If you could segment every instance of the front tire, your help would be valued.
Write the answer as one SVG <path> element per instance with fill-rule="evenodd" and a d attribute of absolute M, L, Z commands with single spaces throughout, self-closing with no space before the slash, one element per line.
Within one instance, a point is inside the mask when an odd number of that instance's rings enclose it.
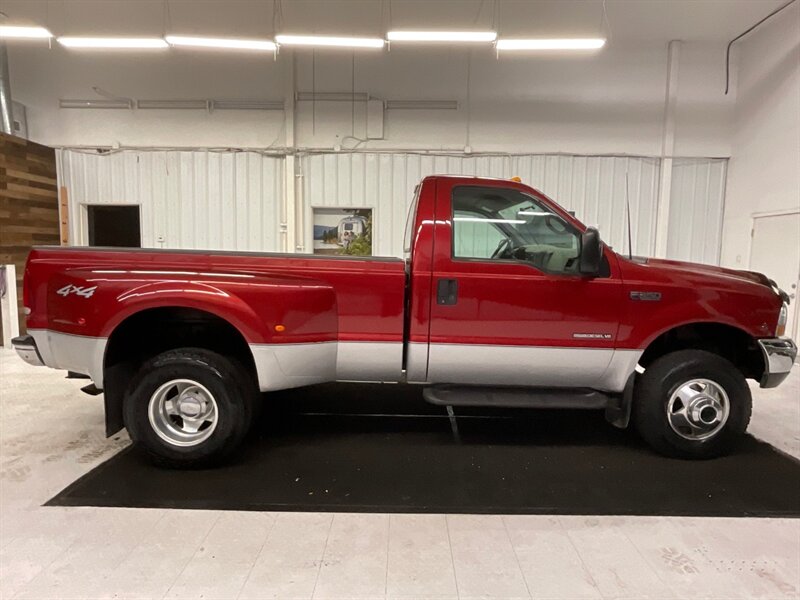
<path fill-rule="evenodd" d="M 633 416 L 636 427 L 642 437 L 657 451 L 666 456 L 690 459 L 707 459 L 727 454 L 741 438 L 749 424 L 752 408 L 752 400 L 750 390 L 742 374 L 730 361 L 713 353 L 697 350 L 682 350 L 662 356 L 651 364 L 640 377 L 634 393 Z"/>
<path fill-rule="evenodd" d="M 254 382 L 237 363 L 211 351 L 195 348 L 182 348 L 164 352 L 144 363 L 132 380 L 124 399 L 123 409 L 125 425 L 135 445 L 143 449 L 151 460 L 160 466 L 175 468 L 195 468 L 213 466 L 226 458 L 239 447 L 250 426 L 254 410 Z"/>

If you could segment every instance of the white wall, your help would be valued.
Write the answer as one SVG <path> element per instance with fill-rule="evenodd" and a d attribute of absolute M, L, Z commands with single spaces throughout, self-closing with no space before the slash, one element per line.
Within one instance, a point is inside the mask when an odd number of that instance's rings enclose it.
<path fill-rule="evenodd" d="M 519 175 L 570 207 L 576 201 L 567 182 L 581 181 L 580 163 L 592 164 L 598 172 L 630 155 L 637 164 L 656 165 L 662 146 L 668 39 L 687 36 L 681 46 L 675 110 L 675 155 L 682 157 L 726 157 L 730 155 L 735 94 L 724 96 L 724 38 L 741 24 L 724 16 L 731 13 L 750 23 L 753 3 L 730 1 L 724 15 L 714 3 L 658 3 L 651 6 L 608 0 L 612 34 L 606 47 L 597 53 L 566 55 L 503 55 L 498 58 L 492 48 L 393 47 L 383 52 L 312 51 L 283 52 L 278 56 L 180 49 L 138 53 L 69 51 L 56 44 L 16 42 L 10 48 L 13 95 L 28 107 L 30 138 L 52 146 L 126 146 L 154 148 L 248 148 L 281 151 L 296 132 L 290 152 L 313 149 L 330 152 L 337 143 L 346 151 L 365 135 L 365 105 L 346 102 L 297 102 L 294 122 L 281 111 L 93 110 L 58 109 L 58 98 L 95 98 L 94 85 L 116 96 L 138 99 L 211 99 L 252 98 L 292 102 L 294 91 L 363 92 L 384 100 L 457 100 L 458 110 L 390 110 L 385 115 L 385 139 L 357 144 L 360 151 L 393 151 L 401 160 L 412 150 L 446 153 L 506 153 L 570 166 L 555 184 L 503 168 L 478 172 L 500 176 Z M 172 0 L 39 2 L 6 0 L 3 11 L 48 25 L 56 34 L 162 35 L 166 31 L 185 34 L 272 37 L 268 3 L 229 0 L 225 3 Z M 499 29 L 507 35 L 542 35 L 556 31 L 585 36 L 598 34 L 599 2 L 504 3 Z M 365 1 L 286 2 L 288 30 L 298 25 L 319 32 L 381 35 L 388 28 L 378 11 L 365 10 Z M 484 1 L 395 2 L 394 24 L 410 27 L 424 14 L 443 26 L 475 27 L 487 19 Z M 677 220 L 702 208 L 709 227 L 717 231 L 722 186 L 698 189 L 677 166 L 673 174 L 672 215 Z M 624 198 L 618 171 L 613 169 L 611 191 L 582 218 L 603 225 L 605 236 L 619 247 L 623 236 Z M 646 198 L 638 194 L 636 252 L 651 253 L 656 188 L 651 187 Z M 677 225 L 666 236 L 671 254 L 716 263 L 717 255 L 693 242 L 687 246 Z M 303 245 L 308 223 L 302 220 L 314 198 L 305 198 L 306 205 L 284 216 L 298 244 Z M 99 162 L 87 158 L 83 178 L 104 177 Z M 154 220 L 149 236 L 156 241 L 165 227 Z M 224 241 L 210 238 L 191 242 L 218 248 Z M 431 160 L 439 172 L 453 168 L 448 160 Z M 90 196 L 78 190 L 74 202 L 90 202 Z M 395 238 L 382 252 L 397 253 Z M 393 203 L 390 211 L 404 214 L 402 203 Z M 283 176 L 288 182 L 295 176 L 290 165 Z M 513 165 L 521 157 L 506 157 L 504 164 Z M 459 157 L 463 165 L 479 159 Z M 402 192 L 403 204 L 410 195 L 408 188 Z M 140 160 L 156 160 L 146 152 Z M 558 158 L 557 153 L 580 155 Z"/>
<path fill-rule="evenodd" d="M 741 42 L 738 51 L 738 98 L 736 106 L 723 233 L 722 264 L 747 269 L 749 258 L 750 236 L 753 213 L 800 209 L 800 4 L 795 3 Z M 800 243 L 800 231 L 798 237 L 786 243 Z"/>
<path fill-rule="evenodd" d="M 445 50 L 425 48 L 400 48 L 383 55 L 358 54 L 355 63 L 355 89 L 386 99 L 447 99 L 460 101 L 459 111 L 387 111 L 386 140 L 368 142 L 369 149 L 424 148 L 435 150 L 461 150 L 468 144 L 474 152 L 613 154 L 656 155 L 660 153 L 666 79 L 666 44 L 618 41 L 594 55 L 546 57 L 501 55 L 499 61 L 491 50 Z M 729 128 L 734 99 L 723 95 L 721 44 L 684 44 L 679 83 L 676 152 L 683 156 L 727 156 L 729 152 Z M 316 103 L 316 129 L 312 133 L 312 106 L 304 101 L 298 108 L 298 145 L 329 148 L 335 136 L 351 134 L 351 106 L 347 103 Z M 352 80 L 351 57 L 328 53 L 316 57 L 316 90 L 350 91 Z M 298 57 L 298 90 L 312 90 L 312 57 L 306 53 Z M 364 114 L 357 106 L 355 136 L 364 136 Z M 470 100 L 467 104 L 467 70 L 470 66 Z"/>
<path fill-rule="evenodd" d="M 459 101 L 459 110 L 387 110 L 385 140 L 360 144 L 361 149 L 418 149 L 462 151 L 467 144 L 475 152 L 610 154 L 659 155 L 661 148 L 667 49 L 664 40 L 612 38 L 607 47 L 597 53 L 557 56 L 496 54 L 490 46 L 474 49 L 393 46 L 390 51 L 317 51 L 314 70 L 311 50 L 296 51 L 296 90 L 326 92 L 365 92 L 382 99 L 443 99 Z M 91 90 L 94 85 L 114 95 L 137 99 L 197 99 L 254 98 L 289 101 L 293 92 L 287 85 L 293 59 L 286 50 L 278 56 L 182 49 L 139 52 L 81 52 L 39 42 L 15 42 L 9 46 L 13 96 L 28 107 L 29 134 L 32 140 L 51 146 L 263 147 L 284 145 L 286 138 L 281 111 L 120 110 L 58 109 L 58 98 L 100 98 Z M 696 41 L 683 43 L 679 75 L 675 153 L 680 156 L 729 156 L 734 97 L 722 95 L 724 42 Z M 347 102 L 298 103 L 296 147 L 331 149 L 344 135 L 364 136 L 365 116 L 363 103 L 354 108 Z M 65 27 L 74 32 L 81 20 L 94 18 L 77 10 L 92 3 L 76 2 L 65 5 L 70 9 Z M 162 26 L 157 20 L 130 29 L 161 34 Z M 120 4 L 120 20 L 132 18 L 134 2 Z M 225 25 L 206 25 L 225 33 Z M 62 3 L 49 4 L 54 11 Z"/>
<path fill-rule="evenodd" d="M 458 111 L 396 110 L 386 114 L 386 140 L 363 143 L 361 149 L 417 149 L 462 151 L 467 144 L 476 152 L 611 154 L 656 155 L 660 154 L 666 77 L 667 38 L 640 36 L 634 30 L 615 33 L 606 47 L 597 53 L 567 55 L 505 54 L 498 58 L 491 46 L 472 49 L 397 46 L 382 52 L 318 51 L 314 70 L 311 50 L 296 52 L 296 89 L 306 91 L 365 92 L 382 99 L 442 99 L 459 101 Z M 91 90 L 94 85 L 116 96 L 144 99 L 256 98 L 288 101 L 293 95 L 287 83 L 293 65 L 289 51 L 278 56 L 182 49 L 141 52 L 81 52 L 39 42 L 11 42 L 10 61 L 13 97 L 27 106 L 30 138 L 50 146 L 276 147 L 287 141 L 281 111 L 100 110 L 58 109 L 58 98 L 100 98 Z M 161 35 L 165 28 L 184 33 L 269 37 L 269 3 L 229 2 L 230 11 L 213 2 L 171 2 L 171 23 L 162 22 L 163 2 L 148 0 L 133 2 L 41 2 L 6 0 L 2 9 L 13 16 L 47 24 L 55 33 L 108 32 L 117 35 Z M 724 42 L 691 40 L 683 44 L 680 65 L 675 153 L 681 156 L 729 156 L 734 97 L 722 95 Z M 296 146 L 332 149 L 338 136 L 364 136 L 364 106 L 345 103 L 298 104 Z M 572 34 L 596 35 L 600 4 L 558 3 L 508 3 L 501 24 L 507 34 L 540 33 L 544 18 L 555 19 L 554 30 L 578 23 Z M 382 33 L 378 13 L 368 16 L 364 2 L 286 3 L 288 23 L 317 22 L 317 27 L 373 35 Z M 472 19 L 458 3 L 395 3 L 395 23 L 408 25 L 427 11 L 439 10 L 439 19 L 466 18 L 465 27 Z M 609 2 L 612 22 L 629 18 L 630 2 Z M 468 5 L 470 15 L 480 2 Z"/>

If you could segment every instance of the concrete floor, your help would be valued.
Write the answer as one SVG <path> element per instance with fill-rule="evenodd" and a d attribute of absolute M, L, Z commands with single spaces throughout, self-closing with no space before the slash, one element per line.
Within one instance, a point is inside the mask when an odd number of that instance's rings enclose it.
<path fill-rule="evenodd" d="M 0 598 L 414 598 L 800 598 L 800 519 L 763 519 L 547 516 L 270 513 L 139 509 L 41 507 L 42 502 L 128 444 L 126 435 L 104 439 L 102 401 L 80 394 L 81 380 L 65 380 L 62 372 L 30 367 L 10 352 L 0 348 Z M 800 459 L 800 369 L 796 369 L 790 380 L 777 390 L 754 389 L 755 405 L 750 432 Z"/>

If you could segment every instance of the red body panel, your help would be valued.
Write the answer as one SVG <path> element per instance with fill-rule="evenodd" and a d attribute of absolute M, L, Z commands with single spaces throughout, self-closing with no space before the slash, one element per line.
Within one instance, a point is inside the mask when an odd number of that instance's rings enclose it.
<path fill-rule="evenodd" d="M 28 319 L 29 328 L 52 329 L 70 334 L 107 337 L 122 320 L 138 311 L 159 306 L 183 306 L 205 310 L 227 320 L 239 329 L 249 343 L 293 343 L 338 340 L 379 341 L 403 341 L 405 269 L 402 260 L 337 259 L 247 254 L 75 249 L 32 250 L 26 270 L 25 304 L 33 310 Z M 78 294 L 59 296 L 57 291 L 68 284 L 84 287 L 98 286 L 90 303 Z M 285 325 L 285 331 L 278 333 L 274 328 L 278 324 Z"/>
<path fill-rule="evenodd" d="M 613 348 L 618 326 L 621 303 L 621 280 L 613 252 L 607 249 L 611 270 L 611 277 L 596 278 L 547 274 L 524 262 L 509 260 L 457 260 L 452 258 L 453 236 L 451 201 L 454 186 L 472 183 L 469 179 L 448 178 L 438 181 L 433 268 L 433 287 L 440 278 L 458 280 L 458 302 L 452 306 L 431 305 L 430 343 Z M 509 187 L 509 182 L 501 180 L 481 181 L 482 186 Z M 577 333 L 592 333 L 608 337 L 591 339 L 572 337 Z M 517 186 L 524 191 L 530 191 L 523 186 Z"/>
<path fill-rule="evenodd" d="M 624 282 L 626 310 L 622 311 L 618 340 L 619 347 L 644 348 L 662 332 L 684 324 L 698 322 L 712 322 L 726 324 L 745 331 L 755 338 L 775 336 L 778 316 L 782 300 L 757 274 L 686 263 L 651 259 L 642 265 L 619 256 L 620 271 Z M 661 293 L 661 302 L 630 301 L 630 293 L 636 291 L 653 291 Z"/>
<path fill-rule="evenodd" d="M 182 306 L 203 309 L 231 322 L 251 344 L 356 341 L 477 344 L 642 349 L 660 334 L 679 325 L 695 322 L 721 322 L 760 338 L 774 335 L 781 300 L 761 275 L 655 259 L 643 264 L 625 259 L 606 248 L 609 277 L 550 276 L 522 262 L 451 259 L 450 197 L 454 185 L 510 186 L 539 198 L 582 232 L 586 227 L 537 191 L 512 181 L 437 176 L 426 178 L 420 186 L 411 228 L 407 339 L 403 339 L 406 314 L 406 263 L 397 259 L 320 258 L 301 255 L 266 255 L 241 253 L 143 250 L 33 249 L 27 264 L 25 282 L 25 305 L 31 309 L 28 328 L 107 338 L 124 319 L 143 309 L 164 306 Z M 438 306 L 433 298 L 440 276 L 459 279 L 459 303 L 454 306 Z M 79 294 L 57 294 L 69 285 L 84 289 L 96 286 L 91 302 Z M 659 302 L 632 300 L 631 292 L 660 292 Z M 603 335 L 586 340 L 574 336 L 583 332 Z M 275 325 L 284 325 L 285 331 L 275 332 Z"/>

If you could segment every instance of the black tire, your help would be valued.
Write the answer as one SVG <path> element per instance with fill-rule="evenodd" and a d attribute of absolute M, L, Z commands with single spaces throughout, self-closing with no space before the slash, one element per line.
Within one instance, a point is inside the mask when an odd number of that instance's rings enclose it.
<path fill-rule="evenodd" d="M 638 379 L 634 393 L 633 416 L 637 430 L 647 443 L 658 452 L 667 456 L 688 459 L 705 459 L 717 457 L 728 453 L 742 437 L 748 426 L 752 409 L 752 400 L 750 390 L 743 375 L 731 362 L 716 354 L 699 350 L 682 350 L 665 355 L 654 361 Z M 728 399 L 729 410 L 726 422 L 714 432 L 714 425 L 708 433 L 712 436 L 705 439 L 688 439 L 674 430 L 668 416 L 668 406 L 673 395 L 681 386 L 694 379 L 710 380 L 722 388 Z"/>
<path fill-rule="evenodd" d="M 249 430 L 254 414 L 257 391 L 253 377 L 237 362 L 205 349 L 193 348 L 181 348 L 162 353 L 144 363 L 133 378 L 125 395 L 123 406 L 124 423 L 134 444 L 143 450 L 156 465 L 172 468 L 199 468 L 213 466 L 227 458 L 237 449 Z M 151 400 L 160 388 L 173 380 L 189 380 L 201 385 L 211 396 L 216 406 L 213 430 L 203 440 L 190 440 L 194 445 L 183 446 L 164 438 L 177 435 L 169 432 L 160 434 L 151 421 Z M 176 429 L 180 429 L 184 421 L 179 417 L 170 417 Z M 210 421 L 204 422 L 199 434 L 212 427 Z"/>

